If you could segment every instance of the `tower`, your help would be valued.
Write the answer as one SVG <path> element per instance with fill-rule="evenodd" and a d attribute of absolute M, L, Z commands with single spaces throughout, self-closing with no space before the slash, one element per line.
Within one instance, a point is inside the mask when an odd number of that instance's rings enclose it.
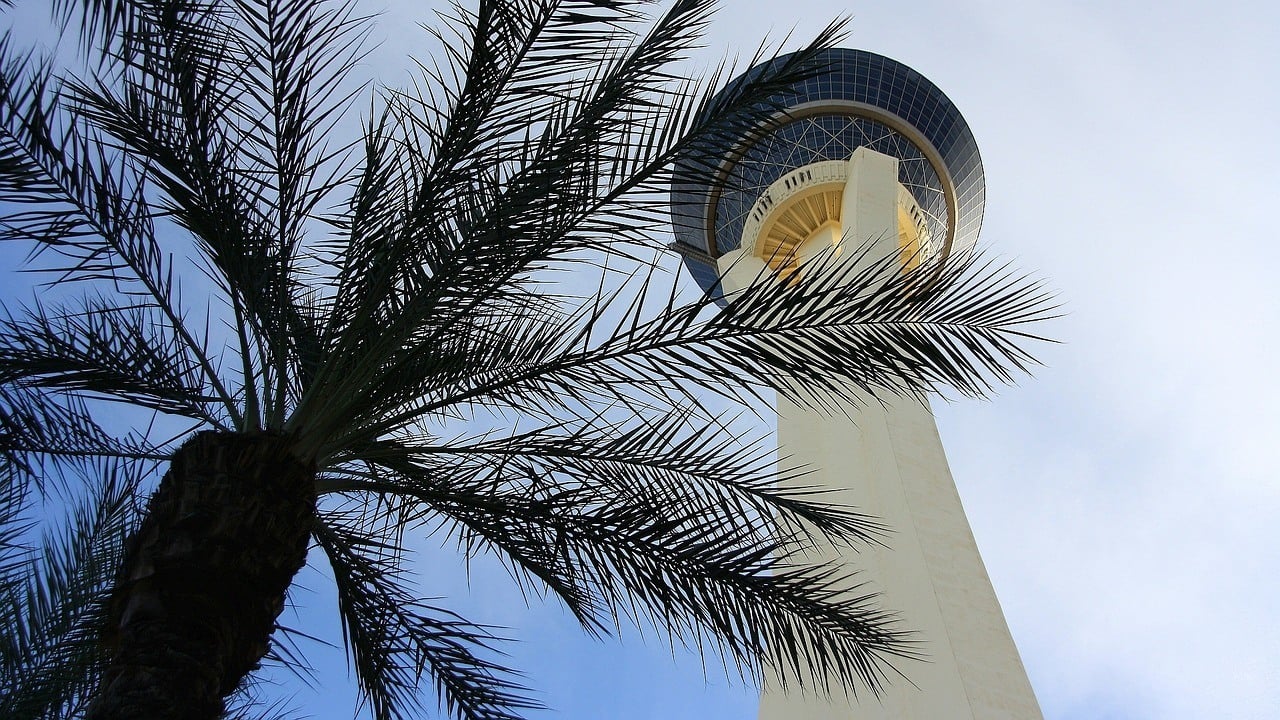
<path fill-rule="evenodd" d="M 893 60 L 865 51 L 834 49 L 826 52 L 821 72 L 789 90 L 781 100 L 786 112 L 764 132 L 751 132 L 717 150 L 719 176 L 681 183 L 672 188 L 676 245 L 693 277 L 706 289 L 727 297 L 753 281 L 771 282 L 803 269 L 805 259 L 819 252 L 840 255 L 841 243 L 875 241 L 874 257 L 899 252 L 905 264 L 971 251 L 981 223 L 985 197 L 982 165 L 971 131 L 950 100 L 921 74 Z M 778 436 L 783 476 L 789 465 L 811 468 L 804 483 L 829 488 L 841 501 L 877 516 L 891 529 L 887 546 L 858 551 L 856 564 L 916 636 L 927 662 L 911 663 L 904 678 L 892 678 L 879 698 L 866 693 L 829 699 L 786 693 L 767 679 L 761 695 L 759 720 L 1032 720 L 1042 716 L 971 533 L 929 408 L 914 398 L 885 398 L 837 413 L 816 413 L 779 397 Z M 813 548 L 814 559 L 842 559 L 834 548 Z M 854 263 L 859 252 L 844 253 Z"/>

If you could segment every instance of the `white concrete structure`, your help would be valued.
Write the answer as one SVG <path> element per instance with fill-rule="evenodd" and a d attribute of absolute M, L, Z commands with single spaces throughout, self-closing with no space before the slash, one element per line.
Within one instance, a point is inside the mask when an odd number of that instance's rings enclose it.
<path fill-rule="evenodd" d="M 880 698 L 864 691 L 848 698 L 821 699 L 795 691 L 788 695 L 767 682 L 761 697 L 759 720 L 1034 720 L 1042 716 L 968 526 L 929 407 L 907 397 L 847 409 L 847 415 L 811 412 L 781 398 L 778 403 L 780 456 L 785 464 L 816 469 L 802 480 L 807 485 L 820 484 L 837 491 L 837 500 L 879 517 L 892 531 L 885 547 L 868 547 L 847 558 L 883 595 L 883 606 L 898 611 L 928 660 L 897 663 L 905 678 L 891 678 Z M 718 258 L 726 298 L 761 276 L 766 263 L 782 268 L 782 275 L 805 271 L 804 260 L 825 248 L 877 238 L 884 255 L 900 251 L 906 261 L 936 250 L 910 194 L 898 183 L 898 159 L 859 147 L 848 162 L 823 161 L 794 170 L 771 185 L 747 218 L 740 248 Z M 840 557 L 831 547 L 812 550 L 818 560 Z M 840 255 L 856 259 L 856 251 Z"/>

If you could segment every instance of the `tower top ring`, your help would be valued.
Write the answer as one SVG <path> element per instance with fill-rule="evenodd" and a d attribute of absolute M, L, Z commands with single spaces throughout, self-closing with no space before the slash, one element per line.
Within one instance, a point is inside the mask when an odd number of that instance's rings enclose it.
<path fill-rule="evenodd" d="M 713 150 L 720 163 L 713 173 L 701 175 L 679 172 L 672 188 L 672 217 L 676 239 L 674 248 L 681 251 L 693 276 L 706 290 L 713 290 L 718 275 L 713 261 L 721 255 L 737 248 L 744 223 L 760 195 L 775 181 L 799 167 L 827 160 L 846 160 L 860 145 L 899 158 L 899 183 L 910 193 L 926 217 L 931 235 L 941 241 L 942 254 L 967 252 L 974 244 L 980 228 L 985 204 L 985 184 L 981 158 L 969 127 L 949 98 L 922 74 L 892 59 L 863 50 L 836 48 L 824 51 L 817 59 L 823 70 L 781 93 L 774 104 L 783 110 L 770 122 L 769 132 L 721 139 Z M 758 72 L 769 63 L 746 70 L 741 79 Z"/>

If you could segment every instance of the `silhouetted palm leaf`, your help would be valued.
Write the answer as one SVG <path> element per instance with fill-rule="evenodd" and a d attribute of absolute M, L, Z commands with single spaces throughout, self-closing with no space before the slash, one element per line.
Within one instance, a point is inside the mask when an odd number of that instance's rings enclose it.
<path fill-rule="evenodd" d="M 23 509 L 15 485 L 8 485 L 0 507 L 0 620 L 6 629 L 0 644 L 0 714 L 7 718 L 68 718 L 80 716 L 97 685 L 97 676 L 107 660 L 99 648 L 99 636 L 105 621 L 104 603 L 114 572 L 120 563 L 126 534 L 133 526 L 132 498 L 137 491 L 137 482 L 108 461 L 86 463 L 85 471 L 97 471 L 102 486 L 71 507 L 64 527 L 32 546 L 23 542 Z"/>

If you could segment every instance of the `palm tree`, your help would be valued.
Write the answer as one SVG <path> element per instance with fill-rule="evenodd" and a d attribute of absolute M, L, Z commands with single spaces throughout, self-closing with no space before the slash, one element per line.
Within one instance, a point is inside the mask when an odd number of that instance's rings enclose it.
<path fill-rule="evenodd" d="M 409 533 L 444 533 L 468 556 L 498 556 L 519 582 L 553 594 L 589 633 L 607 634 L 630 622 L 724 657 L 750 678 L 770 664 L 801 685 L 876 689 L 911 642 L 874 598 L 835 593 L 835 568 L 787 563 L 784 548 L 816 538 L 848 545 L 877 540 L 875 522 L 805 491 L 776 489 L 769 449 L 705 407 L 709 396 L 744 405 L 818 364 L 836 380 L 805 380 L 804 398 L 954 389 L 978 396 L 1030 360 L 1018 343 L 1047 306 L 1036 284 L 958 259 L 912 278 L 872 270 L 835 279 L 817 274 L 748 290 L 723 312 L 711 297 L 682 298 L 651 254 L 665 232 L 667 192 L 675 170 L 706 172 L 718 133 L 767 124 L 779 90 L 818 71 L 815 56 L 840 38 L 838 23 L 786 59 L 724 89 L 723 72 L 680 81 L 672 69 L 708 22 L 714 0 L 672 0 L 649 18 L 647 0 L 484 0 L 446 16 L 438 63 L 423 63 L 413 90 L 366 94 L 352 79 L 369 24 L 342 0 L 85 0 L 55 3 L 55 11 L 82 21 L 84 50 L 72 71 L 4 39 L 0 86 L 0 185 L 4 239 L 30 247 L 30 268 L 53 273 L 59 292 L 8 309 L 0 325 L 0 415 L 8 497 L 47 492 L 51 474 L 93 480 L 99 509 L 155 486 L 107 584 L 88 571 L 71 608 L 106 592 L 63 663 L 99 679 L 47 701 L 59 706 L 92 696 L 87 718 L 213 718 L 271 650 L 278 616 L 309 548 L 318 548 L 333 572 L 348 652 L 364 698 L 377 718 L 408 717 L 424 704 L 424 675 L 447 713 L 466 719 L 514 718 L 533 704 L 484 628 L 419 599 L 402 539 Z M 360 129 L 348 145 L 335 140 L 364 107 Z M 111 562 L 110 542 L 84 558 Z M 87 524 L 66 537 L 97 537 Z M 596 288 L 576 280 L 598 269 Z"/>

